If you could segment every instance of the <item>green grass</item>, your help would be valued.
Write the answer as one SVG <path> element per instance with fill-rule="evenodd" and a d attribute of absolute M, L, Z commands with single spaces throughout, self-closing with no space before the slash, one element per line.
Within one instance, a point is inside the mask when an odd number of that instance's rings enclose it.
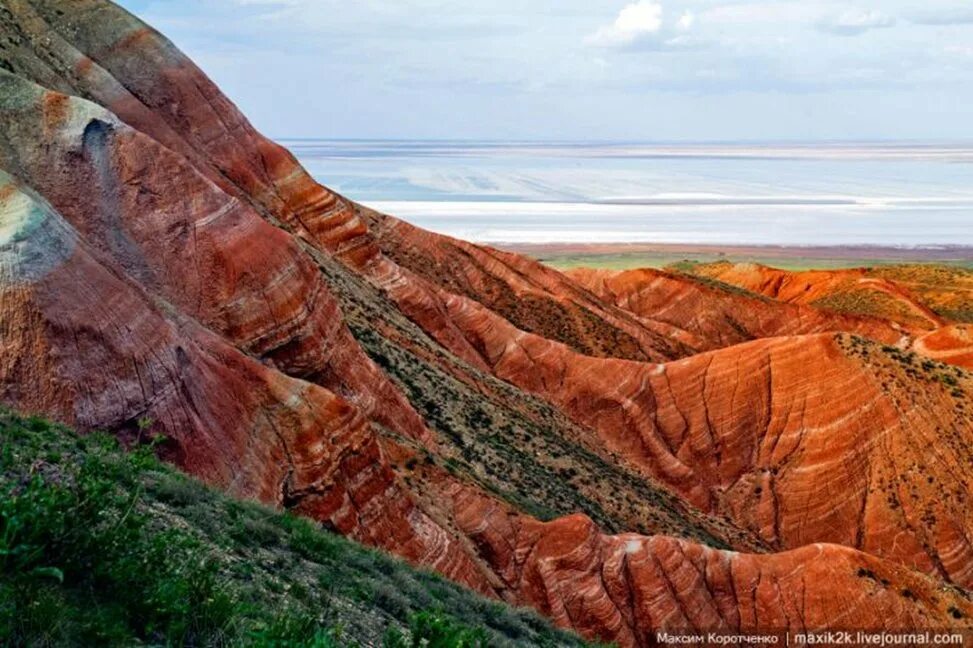
<path fill-rule="evenodd" d="M 557 630 L 534 612 L 516 609 L 479 596 L 436 575 L 324 531 L 311 522 L 252 503 L 233 500 L 158 462 L 149 447 L 125 453 L 113 438 L 103 435 L 79 436 L 62 426 L 0 410 L 0 642 L 3 646 L 236 646 L 317 647 L 371 645 L 399 648 L 407 646 L 583 646 L 576 636 Z"/>

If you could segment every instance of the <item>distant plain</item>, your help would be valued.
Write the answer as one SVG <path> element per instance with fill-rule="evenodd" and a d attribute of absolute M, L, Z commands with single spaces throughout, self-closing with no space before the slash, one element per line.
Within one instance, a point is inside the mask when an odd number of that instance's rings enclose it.
<path fill-rule="evenodd" d="M 754 263 L 794 271 L 914 264 L 932 264 L 973 270 L 973 247 L 915 248 L 861 247 L 712 246 L 645 244 L 551 244 L 498 244 L 499 248 L 533 257 L 550 266 L 561 269 L 584 267 L 617 270 L 637 268 L 655 268 L 678 267 L 684 264 L 722 262 L 741 263 Z"/>
<path fill-rule="evenodd" d="M 527 250 L 557 266 L 595 265 L 612 267 L 659 266 L 687 259 L 709 261 L 727 254 L 732 260 L 767 263 L 794 269 L 924 261 L 970 264 L 973 254 L 973 146 L 960 143 L 733 143 L 711 144 L 333 140 L 294 140 L 285 142 L 316 178 L 351 198 L 432 231 L 475 242 Z"/>

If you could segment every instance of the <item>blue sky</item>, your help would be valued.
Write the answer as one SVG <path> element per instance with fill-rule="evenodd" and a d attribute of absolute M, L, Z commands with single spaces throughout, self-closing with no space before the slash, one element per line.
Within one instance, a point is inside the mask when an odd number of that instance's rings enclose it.
<path fill-rule="evenodd" d="M 276 137 L 621 140 L 784 140 L 973 139 L 973 2 L 952 0 L 819 1 L 815 0 L 360 0 L 121 0 L 121 4 L 161 30 L 201 65 L 264 133 Z"/>

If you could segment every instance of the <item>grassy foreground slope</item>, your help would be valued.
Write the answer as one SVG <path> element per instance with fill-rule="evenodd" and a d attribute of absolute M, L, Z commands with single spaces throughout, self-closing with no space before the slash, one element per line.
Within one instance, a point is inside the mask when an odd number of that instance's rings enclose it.
<path fill-rule="evenodd" d="M 430 573 L 322 530 L 308 521 L 252 503 L 232 500 L 160 463 L 147 448 L 125 453 L 113 438 L 103 435 L 79 436 L 62 426 L 0 410 L 0 645 L 333 646 L 580 646 L 583 641 L 554 627 L 532 612 L 514 609 L 479 596 Z"/>

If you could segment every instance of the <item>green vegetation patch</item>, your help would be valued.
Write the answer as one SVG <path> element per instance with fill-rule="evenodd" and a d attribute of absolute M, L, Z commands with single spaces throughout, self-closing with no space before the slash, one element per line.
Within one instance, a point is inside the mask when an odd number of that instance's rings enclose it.
<path fill-rule="evenodd" d="M 908 305 L 900 300 L 884 292 L 865 288 L 833 293 L 811 302 L 810 305 L 817 308 L 845 314 L 876 317 L 881 318 L 891 318 L 895 320 L 920 325 L 927 324 L 927 320 L 910 309 Z"/>
<path fill-rule="evenodd" d="M 0 644 L 15 646 L 358 646 L 584 646 L 578 637 L 556 629 L 532 611 L 519 610 L 479 596 L 436 575 L 324 531 L 311 522 L 252 503 L 233 500 L 158 462 L 149 446 L 126 453 L 112 437 L 98 434 L 81 437 L 61 425 L 0 411 Z"/>

